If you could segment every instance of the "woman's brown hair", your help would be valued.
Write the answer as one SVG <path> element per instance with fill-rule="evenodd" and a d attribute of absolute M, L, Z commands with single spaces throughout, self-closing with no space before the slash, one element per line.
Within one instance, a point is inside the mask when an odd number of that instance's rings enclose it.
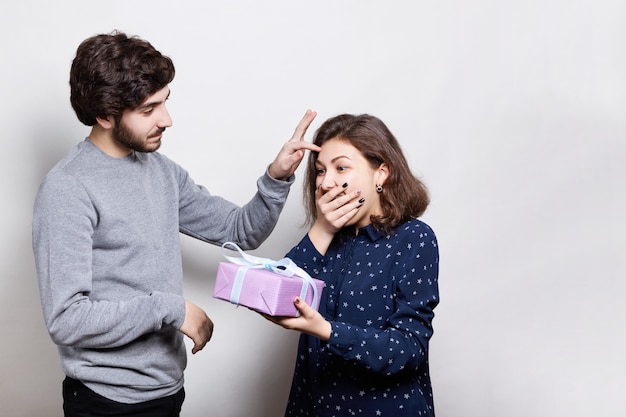
<path fill-rule="evenodd" d="M 427 188 L 424 183 L 413 174 L 408 164 L 398 141 L 388 128 L 379 118 L 366 114 L 358 115 L 342 114 L 326 120 L 317 130 L 312 143 L 321 146 L 327 141 L 333 139 L 345 140 L 361 152 L 364 157 L 368 160 L 373 168 L 378 168 L 383 162 L 389 167 L 389 175 L 380 194 L 382 215 L 371 217 L 372 224 L 378 229 L 387 232 L 402 223 L 420 216 L 424 213 L 430 201 Z M 317 216 L 315 196 L 317 174 L 315 164 L 318 156 L 318 152 L 310 152 L 305 176 L 303 195 L 308 225 L 312 225 Z"/>

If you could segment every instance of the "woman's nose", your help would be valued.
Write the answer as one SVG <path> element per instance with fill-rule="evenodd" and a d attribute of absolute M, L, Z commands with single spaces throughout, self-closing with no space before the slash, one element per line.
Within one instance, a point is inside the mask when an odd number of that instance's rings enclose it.
<path fill-rule="evenodd" d="M 325 191 L 327 191 L 333 188 L 337 185 L 335 180 L 331 177 L 327 175 L 322 179 L 322 181 L 320 184 L 321 189 Z"/>

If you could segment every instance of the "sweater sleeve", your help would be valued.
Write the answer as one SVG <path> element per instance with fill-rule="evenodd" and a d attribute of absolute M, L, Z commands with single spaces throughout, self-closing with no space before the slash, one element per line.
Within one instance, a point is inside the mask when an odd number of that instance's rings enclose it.
<path fill-rule="evenodd" d="M 277 222 L 295 178 L 293 174 L 287 181 L 272 179 L 267 171 L 257 180 L 257 191 L 247 203 L 241 206 L 228 201 L 222 197 L 211 195 L 207 189 L 195 183 L 189 176 L 187 172 L 181 169 L 179 174 L 180 194 L 180 231 L 188 235 L 207 242 L 219 245 L 230 240 L 236 243 L 244 250 L 256 249 L 267 238 L 274 228 Z"/>
<path fill-rule="evenodd" d="M 45 322 L 52 339 L 57 345 L 87 348 L 116 348 L 167 325 L 179 328 L 184 320 L 184 299 L 180 295 L 161 293 L 140 294 L 117 301 L 92 299 L 92 250 L 94 226 L 98 220 L 98 215 L 91 202 L 88 194 L 77 179 L 65 173 L 58 172 L 49 176 L 42 182 L 35 201 L 32 234 L 35 261 Z"/>

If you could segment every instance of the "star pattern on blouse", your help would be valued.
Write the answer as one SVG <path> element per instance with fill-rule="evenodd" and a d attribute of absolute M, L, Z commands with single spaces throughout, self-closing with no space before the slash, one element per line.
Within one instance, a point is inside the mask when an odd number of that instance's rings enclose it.
<path fill-rule="evenodd" d="M 373 416 L 394 417 L 402 415 L 434 416 L 427 358 L 427 347 L 431 334 L 432 309 L 438 304 L 438 251 L 436 238 L 430 227 L 418 220 L 411 220 L 389 235 L 382 235 L 372 229 L 364 229 L 340 247 L 331 248 L 321 258 L 306 238 L 287 255 L 313 276 L 326 282 L 320 312 L 332 325 L 331 339 L 323 344 L 313 337 L 303 336 L 298 357 L 286 416 Z M 402 375 L 414 375 L 405 379 Z"/>

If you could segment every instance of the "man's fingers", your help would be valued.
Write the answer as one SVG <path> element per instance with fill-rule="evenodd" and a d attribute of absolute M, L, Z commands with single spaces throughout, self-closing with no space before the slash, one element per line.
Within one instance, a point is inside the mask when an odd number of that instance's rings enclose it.
<path fill-rule="evenodd" d="M 208 337 L 199 337 L 194 340 L 193 338 L 194 345 L 192 349 L 192 354 L 194 354 L 203 349 L 207 344 L 211 337 L 211 335 L 208 335 Z"/>
<path fill-rule="evenodd" d="M 305 114 L 298 124 L 290 141 L 298 141 L 303 140 L 305 134 L 312 121 L 314 120 L 317 114 L 316 112 L 311 110 L 307 110 Z"/>

